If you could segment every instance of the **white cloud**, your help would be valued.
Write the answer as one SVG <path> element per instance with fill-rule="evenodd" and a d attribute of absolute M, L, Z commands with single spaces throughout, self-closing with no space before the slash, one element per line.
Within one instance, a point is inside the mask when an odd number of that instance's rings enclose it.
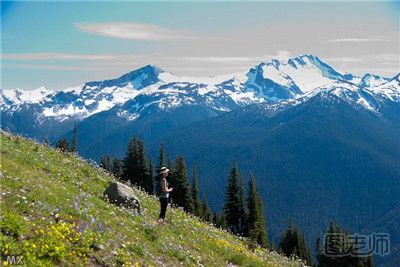
<path fill-rule="evenodd" d="M 393 64 L 394 63 L 398 63 L 396 64 L 400 64 L 399 55 L 395 54 L 372 54 L 370 55 L 366 55 L 355 57 L 340 57 L 328 58 L 324 59 L 327 61 L 338 62 L 375 62 L 384 63 L 384 62 Z"/>
<path fill-rule="evenodd" d="M 97 35 L 120 39 L 141 40 L 165 40 L 188 39 L 196 39 L 201 38 L 191 33 L 186 31 L 171 29 L 164 27 L 156 25 L 150 24 L 128 23 L 124 22 L 110 22 L 108 23 L 75 23 L 75 25 L 80 31 Z"/>
<path fill-rule="evenodd" d="M 337 39 L 333 39 L 327 40 L 324 42 L 330 43 L 347 42 L 374 42 L 385 41 L 385 39 L 381 38 L 341 38 Z"/>

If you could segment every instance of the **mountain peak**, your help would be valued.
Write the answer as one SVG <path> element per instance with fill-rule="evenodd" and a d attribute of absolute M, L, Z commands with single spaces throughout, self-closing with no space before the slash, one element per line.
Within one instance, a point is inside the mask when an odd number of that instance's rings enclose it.
<path fill-rule="evenodd" d="M 119 77 L 115 79 L 101 81 L 87 82 L 84 86 L 93 87 L 100 87 L 100 88 L 116 86 L 123 87 L 131 83 L 134 89 L 141 89 L 157 82 L 160 81 L 158 77 L 160 73 L 164 72 L 162 69 L 154 65 L 149 64 L 138 69 L 134 70 Z"/>
<path fill-rule="evenodd" d="M 130 81 L 131 81 L 139 77 L 140 76 L 144 77 L 145 76 L 148 78 L 157 78 L 160 73 L 164 72 L 162 69 L 154 65 L 149 64 L 137 69 L 136 69 L 117 78 L 117 80 Z"/>
<path fill-rule="evenodd" d="M 152 71 L 160 73 L 165 71 L 164 70 L 157 66 L 155 65 L 149 64 L 147 65 L 146 65 L 136 70 L 133 71 L 137 71 L 141 70 L 145 71 Z"/>
<path fill-rule="evenodd" d="M 296 63 L 300 65 L 306 65 L 309 63 L 311 63 L 315 65 L 315 63 L 319 63 L 321 62 L 318 57 L 315 56 L 310 54 L 304 54 L 297 57 L 291 58 L 287 60 L 287 63 L 291 65 L 295 64 L 296 66 Z"/>

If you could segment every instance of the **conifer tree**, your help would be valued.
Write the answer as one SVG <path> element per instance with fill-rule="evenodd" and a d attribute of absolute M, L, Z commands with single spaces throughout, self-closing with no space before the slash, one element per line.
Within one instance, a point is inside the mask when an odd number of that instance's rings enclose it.
<path fill-rule="evenodd" d="M 309 249 L 307 248 L 303 233 L 296 228 L 298 227 L 293 226 L 291 222 L 289 221 L 288 229 L 284 233 L 281 238 L 279 245 L 279 249 L 288 257 L 295 255 L 306 262 L 308 266 L 311 265 L 311 255 Z"/>
<path fill-rule="evenodd" d="M 113 160 L 112 167 L 112 172 L 115 177 L 120 178 L 122 174 L 122 166 L 121 162 L 119 158 L 115 157 Z"/>
<path fill-rule="evenodd" d="M 297 253 L 298 257 L 304 260 L 307 264 L 311 266 L 312 265 L 311 258 L 311 253 L 306 244 L 304 235 L 305 234 L 300 231 L 298 231 L 298 244 Z"/>
<path fill-rule="evenodd" d="M 175 186 L 174 175 L 174 167 L 175 169 L 174 163 L 172 159 L 170 154 L 168 152 L 167 160 L 166 165 L 167 163 L 167 167 L 169 170 L 170 181 L 173 188 Z"/>
<path fill-rule="evenodd" d="M 247 234 L 250 239 L 262 246 L 267 247 L 268 243 L 267 232 L 265 226 L 265 221 L 264 206 L 260 196 L 258 193 L 256 185 L 254 178 L 252 174 L 250 174 L 248 189 L 247 198 L 247 208 L 248 212 L 247 219 Z"/>
<path fill-rule="evenodd" d="M 150 194 L 153 192 L 153 184 L 152 177 L 150 177 L 148 170 L 148 166 L 147 162 L 145 149 L 144 142 L 138 139 L 137 144 L 137 153 L 138 157 L 137 162 L 137 167 L 138 185 Z"/>
<path fill-rule="evenodd" d="M 66 138 L 58 140 L 57 139 L 56 148 L 57 148 L 61 150 L 62 152 L 66 152 L 69 151 L 69 146 L 68 142 Z"/>
<path fill-rule="evenodd" d="M 226 217 L 226 221 L 228 229 L 232 231 L 233 233 L 237 234 L 239 231 L 239 217 L 238 215 L 240 212 L 239 194 L 238 175 L 237 167 L 235 161 L 233 163 L 228 180 L 228 183 L 226 188 L 224 205 L 223 210 Z"/>
<path fill-rule="evenodd" d="M 165 155 L 164 146 L 165 145 L 161 144 L 159 150 L 158 161 L 156 169 L 157 172 L 164 166 L 165 162 L 165 158 L 164 153 Z"/>
<path fill-rule="evenodd" d="M 248 235 L 253 242 L 255 242 L 265 247 L 267 246 L 267 237 L 265 225 L 265 220 L 264 209 L 262 201 L 257 190 L 254 178 L 252 175 L 250 175 L 248 189 L 247 203 L 248 215 L 247 219 Z"/>
<path fill-rule="evenodd" d="M 243 235 L 247 235 L 247 214 L 245 206 L 244 194 L 244 186 L 243 177 L 244 176 L 240 175 L 239 186 L 239 193 L 238 191 L 239 197 L 239 215 L 238 213 L 239 221 L 239 234 Z"/>
<path fill-rule="evenodd" d="M 317 237 L 315 245 L 316 245 L 316 255 L 317 267 L 319 262 L 322 262 L 322 255 L 321 242 L 320 237 Z"/>
<path fill-rule="evenodd" d="M 148 172 L 150 176 L 150 177 L 152 180 L 155 176 L 153 163 L 153 159 L 150 157 L 148 165 Z"/>
<path fill-rule="evenodd" d="M 248 234 L 251 240 L 255 241 L 258 234 L 258 232 L 257 234 L 258 229 L 256 229 L 257 225 L 257 221 L 259 218 L 258 209 L 256 185 L 255 184 L 254 177 L 250 174 L 248 189 L 247 205 L 248 213 Z"/>
<path fill-rule="evenodd" d="M 191 193 L 193 201 L 193 212 L 196 216 L 200 216 L 201 215 L 201 211 L 200 202 L 198 194 L 198 182 L 197 171 L 195 163 L 193 163 L 192 168 L 192 182 Z"/>
<path fill-rule="evenodd" d="M 228 226 L 227 225 L 226 216 L 223 211 L 220 216 L 220 218 L 219 223 L 221 228 L 226 229 L 227 229 Z"/>
<path fill-rule="evenodd" d="M 257 201 L 257 205 L 258 209 L 259 219 L 257 222 L 258 235 L 257 236 L 257 243 L 264 247 L 268 247 L 268 239 L 267 235 L 265 218 L 264 209 L 264 205 L 262 200 L 260 196 L 258 194 Z"/>
<path fill-rule="evenodd" d="M 276 251 L 275 241 L 273 238 L 270 244 L 270 250 L 272 251 Z"/>
<path fill-rule="evenodd" d="M 101 158 L 100 163 L 100 167 L 101 167 L 108 172 L 111 172 L 112 170 L 112 166 L 110 158 L 108 155 L 103 155 Z"/>
<path fill-rule="evenodd" d="M 208 222 L 212 221 L 211 220 L 211 211 L 208 205 L 207 199 L 205 193 L 203 193 L 202 198 L 201 211 L 201 215 L 203 219 L 204 220 Z"/>
<path fill-rule="evenodd" d="M 179 206 L 183 207 L 185 211 L 189 212 L 193 212 L 193 204 L 191 195 L 190 188 L 187 177 L 186 165 L 184 159 L 182 155 L 178 155 L 176 159 L 175 168 L 174 167 L 173 178 L 174 185 L 173 198 L 174 202 Z"/>
<path fill-rule="evenodd" d="M 354 243 L 354 239 L 350 239 L 350 233 L 347 231 L 343 231 L 341 227 L 333 222 L 330 222 L 326 234 L 336 236 L 336 238 L 329 238 L 329 247 L 335 248 L 337 255 L 327 255 L 321 251 L 320 240 L 319 236 L 316 243 L 317 257 L 317 262 L 316 266 L 321 267 L 328 267 L 332 266 L 345 267 L 349 266 L 364 267 L 372 267 L 373 265 L 372 257 L 358 256 L 357 246 L 357 242 Z"/>
<path fill-rule="evenodd" d="M 167 167 L 169 170 L 173 170 L 174 168 L 174 163 L 170 154 L 171 153 L 168 153 L 167 160 Z"/>
<path fill-rule="evenodd" d="M 135 185 L 139 184 L 138 183 L 138 145 L 138 141 L 136 137 L 132 137 L 129 141 L 127 149 L 125 156 L 123 160 L 123 170 L 122 179 L 126 181 L 128 181 Z"/>
<path fill-rule="evenodd" d="M 213 214 L 213 218 L 212 220 L 215 227 L 219 228 L 220 226 L 220 219 L 218 213 L 215 211 Z"/>

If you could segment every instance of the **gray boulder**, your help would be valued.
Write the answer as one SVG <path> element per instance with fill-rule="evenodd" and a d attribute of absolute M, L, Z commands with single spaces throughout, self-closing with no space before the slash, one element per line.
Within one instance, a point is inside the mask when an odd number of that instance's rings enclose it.
<path fill-rule="evenodd" d="M 109 186 L 108 186 L 103 194 L 103 196 L 109 200 L 109 202 L 114 204 L 123 206 L 131 209 L 135 209 L 138 213 L 139 215 L 141 212 L 141 208 L 139 199 L 136 196 L 132 188 L 122 183 L 116 182 L 110 182 Z"/>

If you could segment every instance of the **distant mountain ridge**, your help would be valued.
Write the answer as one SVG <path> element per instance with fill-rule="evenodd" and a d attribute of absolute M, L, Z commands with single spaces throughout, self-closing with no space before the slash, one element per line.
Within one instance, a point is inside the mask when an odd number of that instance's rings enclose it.
<path fill-rule="evenodd" d="M 252 68 L 246 73 L 240 73 L 206 78 L 178 77 L 155 66 L 149 65 L 125 74 L 118 78 L 109 80 L 88 82 L 81 86 L 54 91 L 44 88 L 28 91 L 17 89 L 0 91 L 0 106 L 2 112 L 11 113 L 17 112 L 27 105 L 34 107 L 34 117 L 39 123 L 49 118 L 59 121 L 71 119 L 82 120 L 90 116 L 120 106 L 118 115 L 132 121 L 147 112 L 154 112 L 158 110 L 170 110 L 185 105 L 203 105 L 219 111 L 228 111 L 254 103 L 273 103 L 289 99 L 296 99 L 305 95 L 313 95 L 322 90 L 329 90 L 345 98 L 352 93 L 350 100 L 371 110 L 378 111 L 376 97 L 389 99 L 393 101 L 400 101 L 400 88 L 398 77 L 388 78 L 370 74 L 360 77 L 349 74 L 341 74 L 315 56 L 309 55 L 304 55 L 284 61 L 272 60 L 262 63 Z M 364 93 L 369 96 L 364 97 Z"/>

